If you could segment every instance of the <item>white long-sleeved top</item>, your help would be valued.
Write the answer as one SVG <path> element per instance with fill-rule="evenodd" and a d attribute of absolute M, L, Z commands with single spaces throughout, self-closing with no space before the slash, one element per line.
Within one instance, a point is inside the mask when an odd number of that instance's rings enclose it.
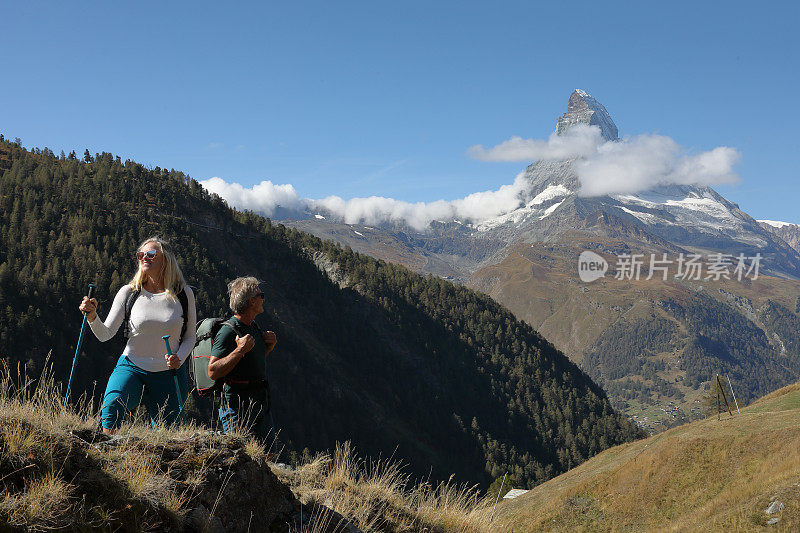
<path fill-rule="evenodd" d="M 143 289 L 132 307 L 130 317 L 130 333 L 123 354 L 138 367 L 149 372 L 168 370 L 165 357 L 166 347 L 162 337 L 168 334 L 171 351 L 183 362 L 188 357 L 195 345 L 196 333 L 196 309 L 193 291 L 187 285 L 185 289 L 188 303 L 186 329 L 182 343 L 179 337 L 183 326 L 182 308 L 179 300 L 169 298 L 166 293 L 155 294 Z M 115 296 L 109 315 L 104 322 L 97 318 L 89 324 L 95 336 L 102 342 L 109 340 L 116 334 L 124 319 L 126 298 L 133 291 L 129 285 L 124 285 Z"/>

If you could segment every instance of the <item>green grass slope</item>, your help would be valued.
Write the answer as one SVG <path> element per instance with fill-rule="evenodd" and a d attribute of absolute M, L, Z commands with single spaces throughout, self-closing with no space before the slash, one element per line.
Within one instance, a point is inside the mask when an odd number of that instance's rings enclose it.
<path fill-rule="evenodd" d="M 800 455 L 800 384 L 796 383 L 774 392 L 742 409 L 740 414 L 716 416 L 675 428 L 649 438 L 611 448 L 579 466 L 539 486 L 519 498 L 504 501 L 498 507 L 494 520 L 502 531 L 681 531 L 750 531 L 764 529 L 793 532 L 800 529 Z M 764 511 L 776 499 L 784 504 L 783 511 L 769 515 Z M 766 524 L 772 518 L 780 519 L 775 526 Z"/>

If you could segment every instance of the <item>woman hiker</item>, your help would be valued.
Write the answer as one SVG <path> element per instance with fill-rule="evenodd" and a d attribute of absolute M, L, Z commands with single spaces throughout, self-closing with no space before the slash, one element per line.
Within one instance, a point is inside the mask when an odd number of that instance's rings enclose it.
<path fill-rule="evenodd" d="M 115 434 L 127 412 L 132 412 L 144 401 L 154 428 L 159 419 L 169 424 L 175 422 L 180 414 L 179 400 L 188 398 L 188 365 L 183 365 L 195 345 L 196 331 L 196 310 L 193 292 L 186 283 L 175 257 L 167 242 L 157 237 L 151 237 L 144 241 L 137 251 L 138 269 L 132 280 L 118 291 L 106 321 L 97 320 L 97 300 L 85 297 L 78 309 L 86 315 L 92 331 L 101 343 L 111 339 L 128 316 L 125 326 L 127 343 L 109 379 L 102 404 L 102 425 L 104 433 Z M 176 393 L 176 383 L 171 370 L 177 370 L 180 399 Z M 170 355 L 166 353 L 164 335 L 169 335 Z"/>

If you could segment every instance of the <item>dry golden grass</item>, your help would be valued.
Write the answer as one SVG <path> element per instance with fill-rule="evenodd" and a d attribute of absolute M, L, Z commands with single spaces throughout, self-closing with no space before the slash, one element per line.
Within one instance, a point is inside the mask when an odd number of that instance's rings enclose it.
<path fill-rule="evenodd" d="M 426 483 L 412 484 L 408 475 L 403 473 L 400 465 L 390 459 L 368 462 L 358 458 L 349 442 L 337 446 L 332 457 L 326 454 L 317 455 L 309 462 L 293 470 L 274 469 L 275 473 L 300 496 L 302 501 L 331 509 L 342 515 L 363 531 L 452 531 L 475 532 L 488 531 L 488 519 L 480 512 L 493 503 L 481 497 L 476 487 L 461 486 L 448 482 L 433 487 Z M 329 524 L 330 516 L 321 511 L 314 515 L 311 526 L 306 526 L 300 531 L 322 531 Z"/>
<path fill-rule="evenodd" d="M 419 519 L 422 523 L 431 524 L 436 529 L 444 531 L 488 531 L 490 528 L 484 512 L 492 506 L 491 498 L 482 497 L 476 487 L 470 487 L 466 485 L 456 485 L 448 482 L 432 487 L 425 484 L 419 485 L 413 493 L 417 506 Z"/>
<path fill-rule="evenodd" d="M 334 528 L 334 513 L 328 508 L 324 506 L 317 506 L 309 518 L 301 517 L 301 526 L 297 529 L 290 529 L 290 533 L 327 533 L 333 530 L 337 531 L 344 528 Z"/>
<path fill-rule="evenodd" d="M 4 425 L 0 431 L 5 449 L 5 452 L 11 454 L 26 454 L 40 447 L 42 438 L 35 429 L 19 420 L 10 420 Z"/>
<path fill-rule="evenodd" d="M 14 418 L 24 420 L 45 433 L 52 430 L 75 429 L 88 429 L 96 426 L 98 420 L 90 401 L 85 395 L 73 401 L 71 407 L 65 410 L 62 404 L 64 395 L 60 385 L 55 382 L 49 365 L 45 364 L 45 370 L 38 380 L 32 380 L 21 366 L 11 369 L 4 362 L 0 362 L 0 417 L 8 419 Z"/>
<path fill-rule="evenodd" d="M 244 450 L 247 455 L 258 462 L 261 462 L 266 459 L 267 455 L 267 451 L 264 445 L 257 439 L 252 437 L 248 437 L 245 442 Z"/>
<path fill-rule="evenodd" d="M 10 370 L 4 367 L 0 384 L 0 460 L 0 523 L 31 530 L 43 529 L 118 528 L 121 513 L 152 512 L 179 524 L 178 518 L 190 508 L 193 490 L 203 484 L 208 465 L 216 458 L 213 446 L 203 452 L 184 457 L 180 462 L 185 478 L 180 484 L 176 482 L 159 454 L 171 444 L 206 434 L 210 443 L 215 437 L 207 430 L 190 423 L 168 426 L 162 423 L 153 428 L 142 416 L 124 422 L 112 444 L 78 444 L 68 432 L 83 431 L 92 436 L 99 425 L 99 415 L 87 398 L 78 398 L 64 410 L 62 388 L 47 371 L 38 381 L 27 378 L 12 379 Z M 494 503 L 481 498 L 477 488 L 448 482 L 433 486 L 427 483 L 412 483 L 399 464 L 391 459 L 368 461 L 358 458 L 348 442 L 336 447 L 332 455 L 320 454 L 296 469 L 285 470 L 272 466 L 280 478 L 288 483 L 301 500 L 312 505 L 314 512 L 299 530 L 304 532 L 329 531 L 339 522 L 336 513 L 365 531 L 454 531 L 473 532 L 488 531 L 487 518 L 479 512 Z M 74 450 L 96 470 L 96 474 L 114 487 L 76 485 L 95 481 L 76 481 L 73 474 L 64 474 L 64 463 L 76 460 Z M 265 466 L 272 453 L 259 442 L 240 433 L 246 454 Z M 101 501 L 87 502 L 84 497 L 87 490 L 98 492 Z M 25 375 L 21 368 L 14 375 Z"/>
<path fill-rule="evenodd" d="M 160 473 L 158 466 L 159 462 L 158 457 L 142 453 L 136 448 L 130 445 L 121 445 L 109 451 L 106 464 L 108 470 L 114 477 L 123 481 L 133 498 L 155 504 L 165 499 L 170 493 L 172 482 L 168 477 Z"/>
<path fill-rule="evenodd" d="M 6 493 L 0 505 L 0 509 L 8 518 L 9 525 L 20 527 L 28 527 L 33 530 L 39 530 L 59 527 L 68 522 L 72 509 L 72 490 L 68 483 L 58 478 L 54 473 L 50 472 L 26 486 L 23 492 L 11 495 Z"/>
<path fill-rule="evenodd" d="M 168 440 L 175 440 L 197 432 L 198 428 L 188 424 L 177 428 L 153 428 L 140 423 L 128 423 L 119 433 L 124 436 L 117 445 L 102 448 L 85 444 L 83 452 L 68 432 L 87 431 L 91 434 L 99 427 L 99 416 L 86 396 L 76 399 L 64 410 L 62 387 L 54 379 L 47 364 L 46 370 L 36 381 L 25 374 L 23 368 L 0 367 L 0 529 L 3 523 L 31 530 L 90 527 L 110 527 L 115 521 L 115 511 L 102 505 L 90 505 L 83 499 L 79 498 L 81 491 L 92 490 L 109 505 L 121 501 L 140 502 L 154 510 L 163 509 L 167 515 L 178 515 L 183 512 L 189 496 L 177 488 L 168 475 L 159 471 L 157 455 L 144 453 L 134 442 L 142 438 L 152 447 Z M 95 476 L 114 486 L 76 487 L 73 474 L 67 476 L 62 469 L 68 463 L 90 463 L 96 470 Z"/>
<path fill-rule="evenodd" d="M 645 440 L 630 443 L 607 450 L 576 468 L 537 487 L 524 496 L 500 504 L 496 518 L 502 530 L 527 531 L 568 531 L 576 530 L 599 531 L 751 531 L 767 527 L 766 507 L 777 498 L 786 505 L 774 530 L 800 530 L 800 456 L 796 453 L 800 444 L 800 387 L 796 384 L 774 393 L 745 408 L 736 416 L 725 415 L 718 421 L 716 416 L 673 429 Z"/>

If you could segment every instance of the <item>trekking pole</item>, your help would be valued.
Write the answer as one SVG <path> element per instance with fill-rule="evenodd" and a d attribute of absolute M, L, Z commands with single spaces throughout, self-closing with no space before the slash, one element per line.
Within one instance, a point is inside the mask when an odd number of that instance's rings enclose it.
<path fill-rule="evenodd" d="M 84 315 L 77 344 L 72 366 L 66 391 L 63 407 L 66 409 L 72 382 L 74 372 L 82 344 L 83 336 L 87 319 L 88 313 L 84 313 Z M 89 299 L 93 298 L 95 288 L 94 284 L 90 283 L 89 286 L 87 295 Z"/>
<path fill-rule="evenodd" d="M 179 413 L 182 418 L 185 416 L 183 412 L 183 406 L 179 387 L 179 383 L 176 369 L 170 369 L 172 374 L 175 386 L 176 392 L 179 408 Z M 162 337 L 166 345 L 167 353 L 171 358 L 172 355 L 171 350 L 169 342 L 169 334 Z"/>

